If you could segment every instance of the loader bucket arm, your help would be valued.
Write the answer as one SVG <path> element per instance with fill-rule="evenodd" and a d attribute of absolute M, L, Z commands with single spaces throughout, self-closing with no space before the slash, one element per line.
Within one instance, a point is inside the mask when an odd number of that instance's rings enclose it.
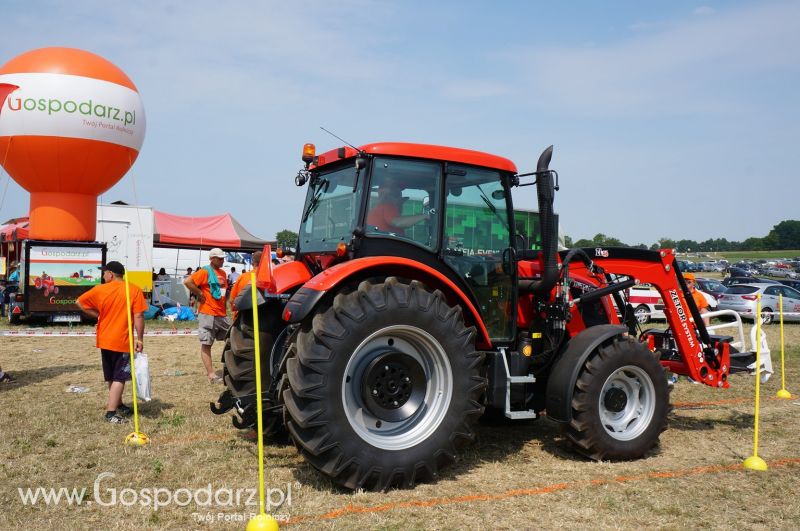
<path fill-rule="evenodd" d="M 622 275 L 631 277 L 638 282 L 651 284 L 659 293 L 664 303 L 664 313 L 683 361 L 663 363 L 676 373 L 689 375 L 697 381 L 713 387 L 728 387 L 728 376 L 730 369 L 729 350 L 727 345 L 715 349 L 710 336 L 692 296 L 676 264 L 675 255 L 671 249 L 652 251 L 627 248 L 588 248 L 583 250 L 592 260 L 594 267 L 599 267 L 604 275 Z M 590 265 L 581 262 L 570 265 L 570 272 L 589 272 Z"/>

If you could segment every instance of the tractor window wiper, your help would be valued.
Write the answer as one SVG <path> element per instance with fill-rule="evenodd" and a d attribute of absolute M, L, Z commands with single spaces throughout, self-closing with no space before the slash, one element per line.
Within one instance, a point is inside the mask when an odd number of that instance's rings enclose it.
<path fill-rule="evenodd" d="M 306 222 L 309 216 L 315 211 L 319 204 L 321 197 L 327 190 L 329 181 L 325 179 L 319 180 L 319 188 L 309 202 L 308 206 L 302 217 L 302 222 Z"/>
<path fill-rule="evenodd" d="M 509 230 L 509 226 L 507 220 L 504 220 L 502 216 L 498 213 L 496 207 L 486 195 L 480 185 L 476 185 L 481 194 L 481 198 L 490 210 L 497 218 L 503 225 L 506 230 Z"/>

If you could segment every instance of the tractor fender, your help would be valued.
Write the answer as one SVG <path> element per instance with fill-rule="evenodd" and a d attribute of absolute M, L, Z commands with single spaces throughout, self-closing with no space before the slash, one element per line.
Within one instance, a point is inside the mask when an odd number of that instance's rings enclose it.
<path fill-rule="evenodd" d="M 272 280 L 276 294 L 282 295 L 290 292 L 298 286 L 302 285 L 312 278 L 312 274 L 304 263 L 297 261 L 293 261 L 280 264 L 273 267 L 272 274 Z M 241 290 L 233 302 L 235 308 L 239 311 L 250 310 L 252 307 L 252 296 L 250 280 L 250 273 L 247 273 L 247 283 Z M 268 299 L 263 296 L 261 290 L 257 290 L 257 305 L 260 306 L 265 303 Z"/>
<path fill-rule="evenodd" d="M 556 421 L 565 423 L 572 420 L 572 409 L 571 404 L 575 384 L 587 358 L 598 347 L 611 338 L 627 333 L 627 326 L 605 324 L 589 327 L 570 339 L 566 347 L 555 363 L 549 375 L 546 392 L 546 409 L 548 418 Z"/>
<path fill-rule="evenodd" d="M 488 332 L 478 311 L 465 293 L 450 279 L 436 269 L 416 261 L 405 258 L 392 256 L 374 256 L 351 260 L 336 265 L 318 274 L 303 285 L 289 300 L 283 312 L 283 319 L 290 323 L 299 323 L 308 316 L 324 297 L 328 293 L 335 291 L 339 285 L 353 279 L 362 279 L 368 276 L 397 276 L 417 280 L 432 288 L 441 290 L 450 304 L 457 304 L 464 309 L 464 319 L 467 325 L 474 325 L 478 330 L 477 347 L 482 348 L 489 348 L 491 344 Z"/>

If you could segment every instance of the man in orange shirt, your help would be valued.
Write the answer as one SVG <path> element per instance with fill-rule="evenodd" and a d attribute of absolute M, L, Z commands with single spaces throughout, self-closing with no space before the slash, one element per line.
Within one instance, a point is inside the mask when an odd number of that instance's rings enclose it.
<path fill-rule="evenodd" d="M 127 312 L 130 312 L 134 330 L 134 347 L 136 352 L 143 352 L 144 313 L 148 308 L 141 289 L 133 284 L 129 284 L 130 308 L 128 308 L 124 278 L 125 270 L 123 265 L 116 261 L 111 261 L 103 268 L 102 277 L 104 283 L 96 286 L 79 297 L 77 303 L 83 312 L 90 317 L 98 319 L 96 346 L 101 349 L 104 376 L 108 386 L 109 392 L 105 418 L 109 422 L 118 424 L 128 422 L 122 415 L 128 415 L 133 411 L 122 403 L 122 396 L 126 381 L 131 379 L 129 332 Z"/>
<path fill-rule="evenodd" d="M 230 292 L 230 304 L 233 314 L 233 318 L 235 321 L 238 311 L 234 304 L 238 295 L 244 287 L 251 283 L 251 275 L 248 273 L 242 273 L 236 281 Z M 252 268 L 255 272 L 259 264 L 262 255 L 262 251 L 256 251 L 252 256 Z"/>
<path fill-rule="evenodd" d="M 685 273 L 683 276 L 691 293 L 695 303 L 701 315 L 709 312 L 708 308 L 709 304 L 704 295 L 697 289 L 695 275 L 692 273 Z M 707 327 L 710 323 L 710 319 L 706 318 L 702 318 L 704 323 Z"/>
<path fill-rule="evenodd" d="M 214 372 L 211 356 L 211 348 L 215 340 L 224 340 L 230 325 L 226 316 L 225 292 L 227 287 L 227 276 L 222 267 L 224 260 L 225 254 L 220 248 L 212 248 L 209 253 L 210 265 L 201 268 L 184 280 L 184 284 L 195 297 L 199 304 L 198 313 L 198 336 L 200 343 L 200 356 L 210 383 L 222 383 L 222 379 Z"/>
<path fill-rule="evenodd" d="M 378 195 L 376 203 L 368 213 L 366 221 L 367 225 L 381 231 L 404 235 L 404 229 L 429 218 L 426 214 L 411 215 L 401 216 L 400 207 L 403 200 L 402 195 L 402 189 L 393 179 L 386 179 L 378 188 Z"/>

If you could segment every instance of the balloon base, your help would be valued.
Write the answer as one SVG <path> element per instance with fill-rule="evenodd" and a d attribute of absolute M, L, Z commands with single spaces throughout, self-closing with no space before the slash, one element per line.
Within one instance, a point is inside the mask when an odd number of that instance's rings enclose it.
<path fill-rule="evenodd" d="M 265 514 L 259 514 L 251 519 L 247 524 L 246 531 L 275 531 L 279 530 L 279 525 L 275 519 L 271 515 Z"/>
<path fill-rule="evenodd" d="M 763 459 L 756 455 L 754 455 L 747 458 L 743 463 L 744 468 L 757 471 L 766 471 L 768 468 L 766 463 Z"/>
<path fill-rule="evenodd" d="M 791 393 L 787 390 L 785 389 L 781 389 L 776 393 L 777 398 L 786 399 L 791 399 L 792 397 Z"/>
<path fill-rule="evenodd" d="M 149 444 L 150 440 L 146 434 L 139 432 L 132 432 L 127 436 L 125 440 L 125 444 L 131 446 L 143 446 Z"/>

